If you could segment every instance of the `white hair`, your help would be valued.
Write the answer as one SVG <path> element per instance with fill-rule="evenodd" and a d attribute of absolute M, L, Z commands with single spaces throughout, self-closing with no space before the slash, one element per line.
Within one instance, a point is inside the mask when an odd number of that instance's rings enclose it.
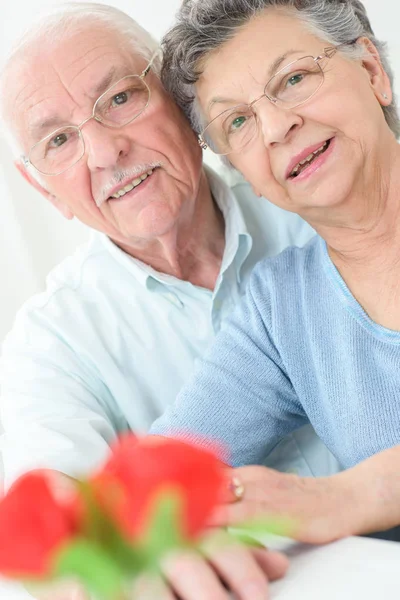
<path fill-rule="evenodd" d="M 44 13 L 33 23 L 12 48 L 3 65 L 0 74 L 0 113 L 2 133 L 11 147 L 14 155 L 18 157 L 21 153 L 20 145 L 14 134 L 5 106 L 4 98 L 7 91 L 7 81 L 11 75 L 11 68 L 13 63 L 30 56 L 30 51 L 34 49 L 39 43 L 49 51 L 62 41 L 69 37 L 87 29 L 91 25 L 102 25 L 109 30 L 117 32 L 121 37 L 127 41 L 133 52 L 149 62 L 157 52 L 159 45 L 155 39 L 131 17 L 122 11 L 109 5 L 87 2 L 67 2 L 51 9 Z M 158 77 L 161 69 L 161 59 L 159 54 L 152 63 L 152 70 Z"/>

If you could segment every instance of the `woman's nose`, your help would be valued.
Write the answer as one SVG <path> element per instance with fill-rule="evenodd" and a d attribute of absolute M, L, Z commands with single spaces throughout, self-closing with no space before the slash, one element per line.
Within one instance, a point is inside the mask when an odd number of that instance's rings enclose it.
<path fill-rule="evenodd" d="M 278 103 L 271 102 L 267 97 L 263 96 L 257 103 L 257 115 L 259 123 L 259 129 L 266 147 L 276 144 L 285 142 L 294 130 L 301 126 L 303 122 L 302 117 L 291 109 L 284 109 L 280 107 Z"/>

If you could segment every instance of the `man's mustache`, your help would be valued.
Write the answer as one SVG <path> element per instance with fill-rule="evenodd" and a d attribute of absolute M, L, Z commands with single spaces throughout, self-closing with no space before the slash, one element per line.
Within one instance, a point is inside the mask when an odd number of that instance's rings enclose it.
<path fill-rule="evenodd" d="M 148 163 L 139 164 L 127 169 L 115 171 L 111 179 L 95 198 L 95 203 L 99 208 L 110 196 L 111 190 L 117 185 L 126 182 L 126 184 L 140 175 L 163 165 L 159 162 L 150 162 Z"/>

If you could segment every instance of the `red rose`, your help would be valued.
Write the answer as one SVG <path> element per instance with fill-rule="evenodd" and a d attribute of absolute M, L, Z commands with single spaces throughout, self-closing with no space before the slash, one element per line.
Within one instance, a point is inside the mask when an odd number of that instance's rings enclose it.
<path fill-rule="evenodd" d="M 214 454 L 188 443 L 175 439 L 156 440 L 151 437 L 138 439 L 132 435 L 123 436 L 114 449 L 111 457 L 102 470 L 93 480 L 97 495 L 102 498 L 102 503 L 114 516 L 125 534 L 132 538 L 141 539 L 148 529 L 155 503 L 163 492 L 177 492 L 182 502 L 183 512 L 181 519 L 182 532 L 188 540 L 195 538 L 205 527 L 208 518 L 220 499 L 224 477 L 221 464 Z"/>
<path fill-rule="evenodd" d="M 27 474 L 20 478 L 0 502 L 0 572 L 9 577 L 17 577 L 34 578 L 52 575 L 52 563 L 56 556 L 57 551 L 73 537 L 76 532 L 77 524 L 69 507 L 58 502 L 54 499 L 47 481 L 45 474 L 37 472 Z"/>

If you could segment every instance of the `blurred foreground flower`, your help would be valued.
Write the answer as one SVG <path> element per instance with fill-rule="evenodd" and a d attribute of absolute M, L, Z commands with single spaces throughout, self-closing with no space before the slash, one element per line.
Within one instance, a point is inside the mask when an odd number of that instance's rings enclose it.
<path fill-rule="evenodd" d="M 146 438 L 139 439 L 132 435 L 120 437 L 104 467 L 88 479 L 71 483 L 72 491 L 63 497 L 55 493 L 46 472 L 29 473 L 18 480 L 0 503 L 0 575 L 29 582 L 52 583 L 61 579 L 78 579 L 88 591 L 105 600 L 124 597 L 126 591 L 138 577 L 147 574 L 159 575 L 159 565 L 169 552 L 198 547 L 212 512 L 221 500 L 226 481 L 222 464 L 215 454 L 179 440 Z"/>
<path fill-rule="evenodd" d="M 79 531 L 79 526 L 70 507 L 57 502 L 52 495 L 47 482 L 40 473 L 31 473 L 22 477 L 13 487 L 0 504 L 0 569 L 3 574 L 10 577 L 46 577 L 51 571 L 53 567 L 52 563 L 53 557 L 72 541 Z"/>

